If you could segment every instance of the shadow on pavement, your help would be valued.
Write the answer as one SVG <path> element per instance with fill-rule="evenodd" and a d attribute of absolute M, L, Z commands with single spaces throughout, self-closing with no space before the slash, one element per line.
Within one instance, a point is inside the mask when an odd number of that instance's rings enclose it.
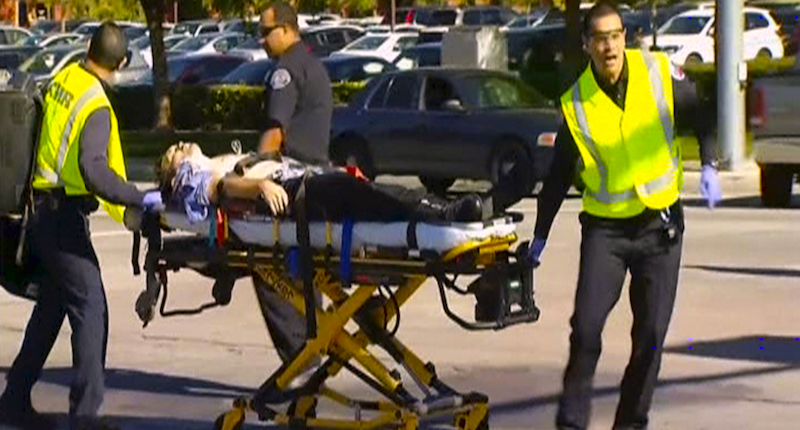
<path fill-rule="evenodd" d="M 793 367 L 800 368 L 800 336 L 795 337 L 756 335 L 704 342 L 690 342 L 683 345 L 672 346 L 665 349 L 666 352 L 694 356 L 734 360 L 742 360 L 766 363 L 785 364 Z"/>
<path fill-rule="evenodd" d="M 688 265 L 683 268 L 722 273 L 735 274 L 758 276 L 779 277 L 800 277 L 800 270 L 796 269 L 772 268 L 757 268 L 735 267 L 716 266 L 704 265 Z"/>
<path fill-rule="evenodd" d="M 709 375 L 701 375 L 667 379 L 660 379 L 656 387 L 661 388 L 710 383 L 729 380 L 776 374 L 800 369 L 800 341 L 797 341 L 794 352 L 788 353 L 789 348 L 785 344 L 783 353 L 774 350 L 763 355 L 774 360 L 760 360 L 768 362 L 787 363 L 766 368 L 762 367 Z M 547 395 L 500 403 L 492 403 L 490 410 L 493 416 L 516 413 L 540 407 L 558 404 L 560 392 Z M 610 396 L 619 395 L 619 386 L 595 387 L 593 394 L 594 399 Z M 666 352 L 673 352 L 686 353 L 686 347 L 669 347 Z M 740 351 L 741 355 L 746 356 L 745 351 Z M 721 352 L 719 358 L 726 358 Z"/>
<path fill-rule="evenodd" d="M 211 398 L 230 398 L 250 394 L 254 391 L 255 387 L 243 387 L 230 385 L 198 379 L 178 376 L 150 373 L 137 370 L 117 369 L 106 369 L 105 385 L 107 390 L 135 391 L 158 394 Z M 40 381 L 69 388 L 73 378 L 74 374 L 71 368 L 48 368 L 43 371 Z M 0 372 L 7 373 L 8 368 L 1 368 Z"/>
<path fill-rule="evenodd" d="M 756 209 L 773 210 L 775 209 L 766 207 L 762 204 L 760 196 L 755 196 L 749 196 L 730 198 L 724 198 L 718 205 L 718 207 L 727 208 L 735 208 Z M 698 197 L 686 197 L 681 200 L 686 207 L 700 207 L 705 208 L 707 205 L 705 199 Z M 794 196 L 788 208 L 786 209 L 796 209 L 800 208 L 800 199 L 798 196 Z"/>

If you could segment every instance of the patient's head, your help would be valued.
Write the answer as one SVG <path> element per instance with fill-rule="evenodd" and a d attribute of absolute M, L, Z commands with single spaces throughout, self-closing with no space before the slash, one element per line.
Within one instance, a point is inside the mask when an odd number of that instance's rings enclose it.
<path fill-rule="evenodd" d="M 161 190 L 166 189 L 170 186 L 179 166 L 186 161 L 192 162 L 195 166 L 201 166 L 205 164 L 208 159 L 203 153 L 199 145 L 195 143 L 180 142 L 170 146 L 160 159 L 156 167 L 156 174 Z"/>

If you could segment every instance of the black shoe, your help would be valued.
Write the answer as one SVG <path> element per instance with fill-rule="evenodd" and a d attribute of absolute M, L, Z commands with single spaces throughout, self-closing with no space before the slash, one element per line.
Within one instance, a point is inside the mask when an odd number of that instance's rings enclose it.
<path fill-rule="evenodd" d="M 107 419 L 99 417 L 87 417 L 85 418 L 79 418 L 75 420 L 72 430 L 121 430 L 120 427 L 107 421 Z"/>
<path fill-rule="evenodd" d="M 444 209 L 444 218 L 446 221 L 457 222 L 475 222 L 483 220 L 483 201 L 480 196 L 473 194 L 469 194 L 447 204 Z"/>
<path fill-rule="evenodd" d="M 0 425 L 4 425 L 23 430 L 46 430 L 55 429 L 58 425 L 58 421 L 56 417 L 52 415 L 39 413 L 30 405 L 19 408 L 13 408 L 4 402 L 0 402 Z"/>

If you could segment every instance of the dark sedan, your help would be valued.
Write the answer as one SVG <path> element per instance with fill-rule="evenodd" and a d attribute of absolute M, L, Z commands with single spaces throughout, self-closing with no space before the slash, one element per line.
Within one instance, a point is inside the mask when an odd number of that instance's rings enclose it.
<path fill-rule="evenodd" d="M 410 71 L 388 73 L 372 80 L 364 90 L 356 96 L 349 106 L 335 110 L 330 149 L 331 159 L 338 165 L 357 164 L 368 177 L 384 174 L 417 175 L 428 189 L 437 193 L 444 192 L 457 178 L 487 179 L 495 184 L 516 165 L 529 166 L 529 175 L 538 180 L 545 176 L 549 168 L 555 136 L 559 123 L 558 115 L 552 104 L 511 74 L 489 70 L 424 68 Z"/>

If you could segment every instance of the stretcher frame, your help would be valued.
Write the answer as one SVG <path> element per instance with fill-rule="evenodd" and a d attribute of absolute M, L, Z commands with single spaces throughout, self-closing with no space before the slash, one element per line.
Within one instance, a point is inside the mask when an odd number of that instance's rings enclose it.
<path fill-rule="evenodd" d="M 538 321 L 539 311 L 533 300 L 532 270 L 524 262 L 524 244 L 514 253 L 509 249 L 518 240 L 514 233 L 507 236 L 466 243 L 444 254 L 406 251 L 405 255 L 380 252 L 373 254 L 363 252 L 348 259 L 350 280 L 343 282 L 339 275 L 343 258 L 333 253 L 331 247 L 313 252 L 311 286 L 331 301 L 325 309 L 314 302 L 314 327 L 308 326 L 306 344 L 293 357 L 285 357 L 284 362 L 251 396 L 235 399 L 232 410 L 219 416 L 215 423 L 216 430 L 239 430 L 248 412 L 256 412 L 258 419 L 295 429 L 325 429 L 364 430 L 384 428 L 417 429 L 421 421 L 450 416 L 458 430 L 488 430 L 488 397 L 478 392 L 460 393 L 439 379 L 434 364 L 423 360 L 395 336 L 400 310 L 430 276 L 436 278 L 445 314 L 467 330 L 498 330 L 509 326 Z M 161 316 L 194 314 L 229 302 L 234 281 L 245 276 L 259 279 L 306 317 L 308 291 L 286 267 L 288 252 L 277 243 L 272 247 L 260 247 L 244 244 L 227 230 L 227 215 L 218 210 L 215 236 L 210 239 L 197 237 L 162 238 L 160 229 L 152 222 L 143 229 L 149 245 L 145 265 L 148 287 L 139 297 L 136 308 L 145 325 L 155 316 L 156 303 L 161 295 Z M 473 291 L 473 285 L 481 285 L 482 275 L 466 289 L 456 286 L 456 276 L 493 274 L 492 282 L 511 268 L 524 275 L 516 281 L 516 297 L 509 296 L 510 287 L 498 285 L 500 294 L 488 293 L 496 298 L 490 306 L 500 312 L 478 322 L 467 322 L 449 309 L 446 290 L 463 294 L 486 295 L 486 288 Z M 215 279 L 213 291 L 214 302 L 189 311 L 166 311 L 168 272 L 188 267 Z M 347 370 L 383 397 L 378 400 L 362 400 L 351 398 L 326 386 L 325 382 L 343 371 Z M 405 388 L 400 371 L 388 369 L 367 347 L 380 347 L 403 369 L 424 397 L 418 398 Z M 353 419 L 317 417 L 315 409 L 320 397 L 353 410 Z M 292 385 L 304 371 L 318 360 L 322 362 L 300 387 Z M 344 327 L 352 320 L 359 329 L 351 333 Z M 256 291 L 262 313 L 266 312 L 261 295 Z M 387 327 L 394 318 L 396 326 L 393 331 Z M 281 410 L 277 406 L 287 403 L 289 407 Z"/>

